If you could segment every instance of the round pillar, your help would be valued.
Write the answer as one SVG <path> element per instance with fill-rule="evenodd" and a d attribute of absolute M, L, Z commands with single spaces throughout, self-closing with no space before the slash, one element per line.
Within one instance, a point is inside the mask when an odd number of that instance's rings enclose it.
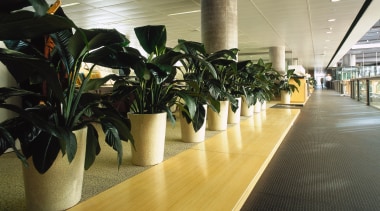
<path fill-rule="evenodd" d="M 286 70 L 285 51 L 285 47 L 283 46 L 278 46 L 274 47 L 270 47 L 269 50 L 269 58 L 272 63 L 272 67 L 281 74 L 285 74 Z"/>
<path fill-rule="evenodd" d="M 292 65 L 298 65 L 298 59 L 292 59 Z"/>
<path fill-rule="evenodd" d="M 201 27 L 202 43 L 204 43 L 207 52 L 211 53 L 217 51 L 225 49 L 238 48 L 238 33 L 237 10 L 237 0 L 205 0 L 201 2 Z"/>
<path fill-rule="evenodd" d="M 347 54 L 343 56 L 343 67 L 354 66 L 356 66 L 356 55 Z"/>

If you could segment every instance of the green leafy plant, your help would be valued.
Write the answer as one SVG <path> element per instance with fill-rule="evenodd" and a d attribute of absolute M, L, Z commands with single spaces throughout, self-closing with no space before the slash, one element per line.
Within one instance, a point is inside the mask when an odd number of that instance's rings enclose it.
<path fill-rule="evenodd" d="M 280 76 L 279 73 L 272 68 L 272 63 L 266 63 L 261 59 L 259 59 L 256 64 L 249 60 L 245 61 L 238 62 L 238 67 L 241 77 L 243 90 L 244 94 L 243 95 L 246 99 L 249 106 L 254 105 L 258 101 L 262 102 L 266 100 L 271 100 L 274 96 L 275 92 L 275 81 L 279 80 Z"/>
<path fill-rule="evenodd" d="M 209 92 L 212 97 L 217 100 L 227 100 L 230 102 L 232 110 L 235 112 L 238 107 L 238 103 L 232 91 L 231 81 L 236 74 L 237 76 L 237 65 L 236 58 L 238 49 L 225 49 L 212 53 L 208 55 L 207 59 L 215 68 L 217 77 L 215 78 L 208 76 L 207 82 L 210 92 Z"/>
<path fill-rule="evenodd" d="M 278 85 L 279 90 L 287 91 L 290 94 L 294 93 L 296 90 L 298 93 L 298 89 L 297 84 L 299 87 L 301 82 L 296 74 L 294 74 L 295 70 L 296 69 L 290 69 L 288 70 L 287 70 L 285 75 L 282 76 L 280 81 Z M 297 85 L 296 85 L 289 82 L 293 79 L 294 81 Z"/>
<path fill-rule="evenodd" d="M 219 111 L 220 106 L 219 102 L 212 97 L 209 92 L 209 89 L 205 80 L 205 77 L 210 75 L 216 79 L 216 72 L 214 67 L 211 63 L 206 60 L 206 51 L 203 44 L 198 42 L 182 40 L 178 40 L 178 45 L 174 47 L 175 51 L 181 52 L 187 56 L 181 59 L 182 69 L 180 69 L 183 78 L 186 82 L 186 84 L 183 88 L 194 100 L 196 107 L 195 112 L 193 118 L 190 116 L 189 107 L 185 104 L 183 108 L 182 113 L 188 123 L 192 122 L 193 124 L 194 131 L 198 131 L 206 120 L 206 109 L 202 106 L 207 104 L 215 110 Z"/>
<path fill-rule="evenodd" d="M 147 25 L 135 28 L 135 33 L 141 46 L 149 56 L 145 57 L 136 49 L 130 47 L 118 56 L 119 63 L 125 61 L 126 67 L 130 69 L 130 72 L 136 75 L 132 75 L 128 74 L 120 77 L 116 80 L 112 97 L 117 100 L 126 99 L 132 112 L 142 114 L 146 113 L 151 114 L 155 113 L 166 112 L 170 120 L 174 123 L 175 119 L 171 109 L 173 105 L 177 105 L 180 109 L 184 108 L 181 98 L 184 101 L 188 109 L 186 110 L 191 119 L 195 115 L 196 105 L 192 97 L 186 93 L 182 86 L 185 81 L 177 80 L 175 78 L 178 68 L 176 64 L 179 60 L 187 56 L 182 53 L 174 50 L 170 48 L 166 47 L 166 27 L 162 25 L 154 26 Z"/>
<path fill-rule="evenodd" d="M 0 138 L 0 155 L 8 148 L 13 148 L 20 159 L 27 165 L 26 159 L 32 157 L 36 169 L 41 173 L 47 172 L 60 151 L 67 156 L 70 163 L 76 155 L 77 141 L 72 131 L 85 127 L 88 127 L 85 168 L 87 169 L 91 166 L 100 150 L 98 133 L 93 124 L 100 124 L 105 134 L 105 140 L 117 153 L 120 166 L 123 154 L 121 140 L 133 140 L 129 128 L 129 122 L 118 113 L 104 96 L 90 91 L 97 89 L 111 78 L 90 79 L 93 68 L 97 65 L 112 65 L 110 58 L 117 52 L 121 50 L 128 41 L 125 36 L 115 30 L 97 29 L 84 30 L 78 27 L 64 15 L 60 8 L 55 15 L 46 14 L 49 5 L 44 1 L 31 1 L 34 11 L 26 10 L 12 11 L 20 6 L 10 6 L 9 11 L 0 13 L 0 40 L 4 41 L 8 49 L 0 48 L 0 61 L 4 63 L 20 87 L 0 87 L 0 108 L 7 109 L 18 114 L 18 116 L 6 120 L 0 124 L 1 133 Z M 93 63 L 86 77 L 81 74 L 80 69 L 83 62 Z M 14 97 L 22 97 L 21 105 L 8 103 L 8 99 Z M 45 39 L 51 40 L 49 55 L 42 51 L 46 50 Z M 21 147 L 21 153 L 15 146 L 15 139 L 20 139 Z"/>
<path fill-rule="evenodd" d="M 315 86 L 317 83 L 316 79 L 313 77 L 309 77 L 307 80 L 309 84 L 311 87 L 315 87 Z"/>

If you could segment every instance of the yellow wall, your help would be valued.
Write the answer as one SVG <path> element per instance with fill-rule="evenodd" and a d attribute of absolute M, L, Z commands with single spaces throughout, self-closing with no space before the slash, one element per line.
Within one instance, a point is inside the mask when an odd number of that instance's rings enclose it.
<path fill-rule="evenodd" d="M 301 78 L 300 81 L 301 83 L 299 87 L 293 79 L 291 79 L 290 83 L 295 85 L 298 86 L 298 93 L 296 90 L 291 96 L 291 103 L 305 103 L 307 99 L 307 82 L 305 78 Z"/>

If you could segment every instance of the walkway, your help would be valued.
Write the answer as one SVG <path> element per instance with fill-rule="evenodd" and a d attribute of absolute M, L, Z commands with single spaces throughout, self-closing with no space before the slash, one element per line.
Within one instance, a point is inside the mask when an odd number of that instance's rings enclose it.
<path fill-rule="evenodd" d="M 279 210 L 284 211 L 289 210 L 293 211 L 298 210 L 306 211 L 319 210 L 367 210 L 380 210 L 380 110 L 367 106 L 348 97 L 342 97 L 337 92 L 329 90 L 316 90 L 302 109 L 301 113 L 274 156 L 241 210 Z"/>

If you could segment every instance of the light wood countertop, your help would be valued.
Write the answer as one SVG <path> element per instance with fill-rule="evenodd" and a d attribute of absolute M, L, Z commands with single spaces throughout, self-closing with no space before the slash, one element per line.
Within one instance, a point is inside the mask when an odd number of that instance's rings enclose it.
<path fill-rule="evenodd" d="M 239 210 L 249 195 L 267 165 L 300 112 L 300 109 L 281 109 L 269 108 L 260 113 L 256 113 L 252 116 L 231 127 L 226 130 L 215 135 L 203 142 L 131 178 L 73 207 L 69 211 L 94 211 L 99 210 L 103 211 L 110 210 L 114 211 L 123 210 L 182 210 Z"/>

